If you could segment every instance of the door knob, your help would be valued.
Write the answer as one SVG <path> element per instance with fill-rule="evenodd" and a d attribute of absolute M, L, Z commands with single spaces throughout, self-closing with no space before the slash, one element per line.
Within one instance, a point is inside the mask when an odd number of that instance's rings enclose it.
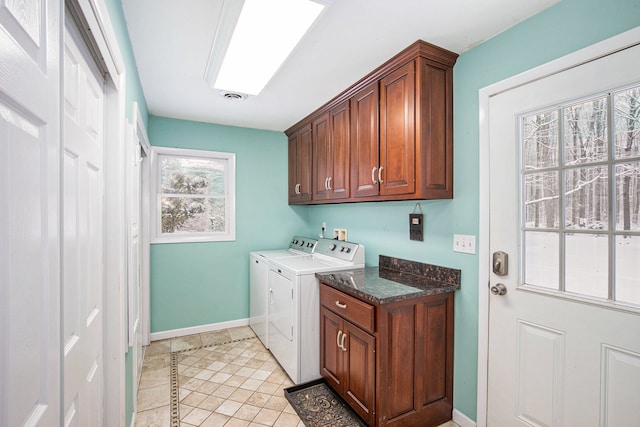
<path fill-rule="evenodd" d="M 507 289 L 505 285 L 501 283 L 499 283 L 490 287 L 490 290 L 493 295 L 497 295 L 499 296 L 504 295 L 507 293 Z"/>

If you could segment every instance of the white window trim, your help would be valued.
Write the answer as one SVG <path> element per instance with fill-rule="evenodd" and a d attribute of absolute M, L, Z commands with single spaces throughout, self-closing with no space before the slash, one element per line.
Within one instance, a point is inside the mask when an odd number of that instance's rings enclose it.
<path fill-rule="evenodd" d="M 231 241 L 236 241 L 236 206 L 235 183 L 236 178 L 235 167 L 235 153 L 220 152 L 190 149 L 159 147 L 153 146 L 151 150 L 151 158 L 150 167 L 151 171 L 150 188 L 150 203 L 151 244 L 172 243 L 185 243 Z M 225 200 L 226 215 L 225 224 L 226 228 L 225 232 L 215 233 L 190 233 L 162 234 L 160 226 L 161 222 L 160 199 L 158 194 L 160 173 L 158 155 L 167 155 L 179 157 L 198 157 L 210 159 L 223 159 L 227 161 L 226 180 L 226 191 Z"/>

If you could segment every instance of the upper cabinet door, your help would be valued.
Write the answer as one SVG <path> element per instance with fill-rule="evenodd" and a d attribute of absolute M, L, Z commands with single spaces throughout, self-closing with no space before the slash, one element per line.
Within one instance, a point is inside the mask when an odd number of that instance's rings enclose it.
<path fill-rule="evenodd" d="M 421 198 L 436 199 L 445 199 L 453 197 L 453 107 L 452 103 L 453 95 L 453 75 L 452 68 L 432 63 L 424 59 L 419 59 L 416 77 L 417 96 L 416 101 L 416 192 Z"/>
<path fill-rule="evenodd" d="M 341 199 L 348 198 L 350 177 L 349 173 L 350 127 L 349 102 L 348 100 L 339 104 L 325 114 L 313 121 L 313 160 L 314 164 L 313 183 L 313 200 Z"/>
<path fill-rule="evenodd" d="M 321 200 L 330 198 L 330 192 L 328 184 L 328 180 L 331 175 L 332 149 L 330 138 L 330 114 L 326 113 L 317 119 L 313 121 L 312 125 L 313 129 L 312 133 L 313 139 L 313 200 Z"/>
<path fill-rule="evenodd" d="M 349 197 L 350 181 L 350 115 L 349 102 L 348 100 L 334 107 L 330 113 L 331 135 L 332 157 L 331 165 L 332 169 L 328 185 L 332 199 L 343 199 Z"/>
<path fill-rule="evenodd" d="M 414 193 L 415 189 L 415 113 L 415 62 L 412 61 L 381 79 L 380 85 L 380 170 L 380 195 L 393 195 Z"/>
<path fill-rule="evenodd" d="M 312 166 L 311 125 L 307 125 L 297 131 L 289 137 L 288 149 L 289 155 L 289 186 L 288 191 L 290 204 L 297 204 L 311 201 L 311 184 Z"/>
<path fill-rule="evenodd" d="M 378 82 L 376 81 L 357 92 L 351 99 L 351 189 L 353 198 L 377 196 L 379 191 L 378 173 L 379 169 L 379 129 L 378 125 L 379 97 Z"/>

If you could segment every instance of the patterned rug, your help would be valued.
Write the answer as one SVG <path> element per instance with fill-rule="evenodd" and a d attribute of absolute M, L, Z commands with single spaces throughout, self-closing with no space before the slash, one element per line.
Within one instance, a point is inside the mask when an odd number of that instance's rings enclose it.
<path fill-rule="evenodd" d="M 286 397 L 301 419 L 307 427 L 365 427 L 368 425 L 363 422 L 335 392 L 329 388 L 323 380 L 318 380 L 291 387 L 284 390 Z"/>

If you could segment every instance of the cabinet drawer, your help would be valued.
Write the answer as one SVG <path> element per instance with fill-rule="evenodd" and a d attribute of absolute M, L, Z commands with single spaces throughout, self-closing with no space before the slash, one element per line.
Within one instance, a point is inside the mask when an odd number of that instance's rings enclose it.
<path fill-rule="evenodd" d="M 321 284 L 320 295 L 322 305 L 341 316 L 352 323 L 372 333 L 375 331 L 374 314 L 374 306 L 359 300 L 325 284 Z"/>

